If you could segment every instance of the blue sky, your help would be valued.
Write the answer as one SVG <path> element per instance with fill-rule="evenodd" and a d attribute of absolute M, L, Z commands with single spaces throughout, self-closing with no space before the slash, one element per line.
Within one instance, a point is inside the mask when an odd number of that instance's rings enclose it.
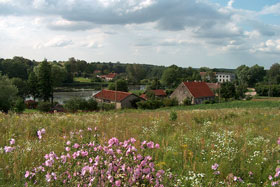
<path fill-rule="evenodd" d="M 52 60 L 66 60 L 71 57 L 88 61 L 109 61 L 114 62 L 151 64 L 168 66 L 174 64 L 184 67 L 199 67 L 204 66 L 222 68 L 235 68 L 243 64 L 250 66 L 258 64 L 268 68 L 274 63 L 280 62 L 280 0 L 148 0 L 0 0 L 0 58 L 11 58 L 15 56 L 22 56 L 30 59 L 41 60 L 45 58 Z"/>

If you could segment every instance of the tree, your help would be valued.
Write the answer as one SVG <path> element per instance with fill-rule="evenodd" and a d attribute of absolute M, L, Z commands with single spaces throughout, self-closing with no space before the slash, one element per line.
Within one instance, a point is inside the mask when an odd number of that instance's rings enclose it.
<path fill-rule="evenodd" d="M 236 94 L 235 90 L 236 92 L 235 85 L 233 83 L 229 82 L 226 82 L 221 84 L 221 88 L 220 93 L 222 98 L 225 98 L 226 102 L 229 98 L 231 98 L 235 97 L 235 92 Z"/>
<path fill-rule="evenodd" d="M 13 101 L 16 97 L 18 91 L 15 85 L 13 85 L 11 80 L 9 80 L 7 76 L 2 76 L 0 73 L 0 107 L 0 111 L 6 112 L 6 113 L 11 109 Z"/>
<path fill-rule="evenodd" d="M 175 65 L 173 65 L 169 67 L 166 70 L 165 69 L 161 78 L 162 83 L 167 87 L 171 88 L 175 88 L 180 82 L 180 73 L 179 68 Z"/>
<path fill-rule="evenodd" d="M 143 66 L 144 65 L 136 64 L 130 64 L 132 65 L 127 65 L 126 71 L 128 76 L 128 78 L 131 82 L 135 84 L 139 84 L 141 80 L 145 78 L 145 70 Z"/>
<path fill-rule="evenodd" d="M 262 82 L 266 73 L 263 66 L 260 66 L 256 64 L 257 65 L 255 65 L 250 68 L 248 74 L 249 72 L 249 77 L 248 84 L 250 87 L 254 87 L 256 83 Z"/>
<path fill-rule="evenodd" d="M 12 83 L 13 84 L 17 87 L 18 91 L 17 95 L 23 99 L 25 99 L 28 95 L 28 88 L 27 81 L 23 80 L 20 78 L 13 78 L 11 79 Z"/>
<path fill-rule="evenodd" d="M 45 101 L 49 101 L 49 99 L 53 97 L 52 92 L 53 94 L 53 84 L 52 75 L 51 66 L 45 59 L 43 62 L 39 64 L 38 69 L 38 82 L 40 97 Z"/>
<path fill-rule="evenodd" d="M 128 86 L 127 81 L 120 79 L 121 80 L 117 80 L 116 82 L 109 84 L 109 85 L 108 89 L 111 90 L 115 90 L 119 91 L 128 92 Z"/>
<path fill-rule="evenodd" d="M 32 96 L 34 101 L 40 96 L 39 89 L 38 79 L 35 73 L 34 72 L 33 70 L 29 75 L 27 83 L 28 89 L 28 94 Z"/>
<path fill-rule="evenodd" d="M 239 66 L 236 70 L 236 74 L 240 85 L 241 84 L 248 84 L 249 78 L 249 72 L 250 68 L 249 67 L 245 65 L 243 65 Z"/>
<path fill-rule="evenodd" d="M 153 90 L 160 89 L 162 86 L 160 82 L 156 77 L 154 80 L 153 79 L 151 83 L 148 87 L 147 90 Z"/>
<path fill-rule="evenodd" d="M 65 68 L 57 64 L 52 64 L 51 67 L 51 72 L 53 83 L 53 85 L 54 87 L 61 86 L 62 83 L 67 80 L 67 72 Z"/>
<path fill-rule="evenodd" d="M 280 84 L 280 64 L 278 63 L 276 63 L 272 65 L 268 71 L 267 76 L 268 74 L 268 80 L 270 84 Z"/>

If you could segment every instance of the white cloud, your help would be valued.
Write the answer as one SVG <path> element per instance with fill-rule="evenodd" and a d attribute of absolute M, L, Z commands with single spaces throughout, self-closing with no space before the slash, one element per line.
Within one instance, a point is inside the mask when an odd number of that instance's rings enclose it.
<path fill-rule="evenodd" d="M 273 14 L 280 15 L 280 3 L 279 3 L 269 6 L 264 7 L 260 13 L 261 14 Z"/>
<path fill-rule="evenodd" d="M 64 36 L 56 36 L 45 43 L 41 44 L 43 43 L 40 43 L 34 46 L 38 47 L 36 48 L 40 47 L 39 48 L 43 46 L 44 47 L 65 47 L 73 44 L 73 41 L 70 39 L 68 39 Z"/>

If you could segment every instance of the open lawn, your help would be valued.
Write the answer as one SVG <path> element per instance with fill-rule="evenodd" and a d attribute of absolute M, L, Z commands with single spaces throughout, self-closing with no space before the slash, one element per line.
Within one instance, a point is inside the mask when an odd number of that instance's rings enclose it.
<path fill-rule="evenodd" d="M 78 77 L 74 77 L 74 82 L 78 82 L 89 83 L 91 82 L 91 79 L 90 78 Z"/>
<path fill-rule="evenodd" d="M 100 150 L 85 156 L 75 157 L 75 165 L 71 160 L 77 153 L 74 142 L 84 147 L 79 154 L 83 154 L 89 142 L 95 140 L 95 144 L 104 145 L 110 138 L 115 137 L 122 141 L 132 138 L 136 139 L 135 146 L 142 155 L 141 141 L 154 142 L 161 146 L 157 149 L 151 149 L 146 153 L 152 156 L 155 170 L 163 169 L 170 179 L 161 183 L 168 186 L 269 186 L 278 180 L 279 171 L 277 167 L 280 159 L 280 146 L 277 142 L 280 132 L 279 120 L 280 121 L 279 101 L 264 100 L 266 101 L 252 101 L 236 102 L 208 105 L 202 105 L 160 109 L 155 111 L 129 110 L 96 113 L 56 114 L 26 113 L 21 115 L 15 114 L 0 114 L 0 186 L 23 186 L 26 182 L 33 186 L 56 186 L 64 184 L 58 180 L 67 172 L 68 177 L 63 186 L 77 186 L 85 176 L 94 178 L 94 174 L 82 167 L 90 163 L 88 156 L 96 159 L 96 154 L 102 154 Z M 145 178 L 148 174 L 144 171 L 122 169 L 116 164 L 104 186 L 117 186 L 126 182 L 128 175 L 135 177 L 139 175 Z M 61 155 L 65 155 L 69 151 L 70 155 L 65 159 L 66 163 L 57 161 L 50 165 L 51 158 L 44 159 L 44 156 L 53 151 L 58 157 L 53 160 L 59 160 Z M 38 170 L 32 171 L 34 167 L 42 166 L 45 171 Z M 114 152 L 106 158 L 113 158 L 120 153 Z M 94 127 L 97 127 L 98 139 L 94 134 Z M 109 183 L 113 174 L 115 182 Z M 111 151 L 118 151 L 114 144 Z M 10 145 L 11 138 L 15 140 L 14 144 Z M 139 179 L 144 184 L 148 187 L 148 183 Z M 45 128 L 45 134 L 42 130 L 38 135 L 38 131 Z M 102 186 L 102 183 L 94 183 L 98 186 Z M 132 159 L 134 165 L 133 156 L 126 159 Z M 54 165 L 59 162 L 61 166 Z M 68 146 L 67 141 L 72 141 Z M 123 173 L 130 172 L 130 174 L 119 174 Z M 170 116 L 173 112 L 172 121 Z M 156 183 L 151 183 L 153 187 Z M 33 173 L 34 177 L 30 179 Z M 70 151 L 65 148 L 69 147 Z"/>

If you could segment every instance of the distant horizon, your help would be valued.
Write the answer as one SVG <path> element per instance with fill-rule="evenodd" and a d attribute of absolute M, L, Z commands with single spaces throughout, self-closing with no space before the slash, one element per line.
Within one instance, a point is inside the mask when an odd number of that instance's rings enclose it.
<path fill-rule="evenodd" d="M 213 68 L 217 67 L 233 69 L 243 64 L 251 67 L 256 64 L 269 69 L 272 64 L 280 62 L 280 0 L 258 0 L 253 2 L 248 0 L 179 0 L 175 1 L 165 0 L 58 0 L 0 0 L 0 55 L 4 58 L 10 58 L 14 56 L 21 56 L 39 61 L 45 58 L 51 60 L 59 60 L 64 61 L 66 57 L 73 56 L 78 59 L 83 59 L 88 62 L 94 61 L 107 62 L 116 62 L 159 65 L 168 66 L 175 64 L 181 67 L 208 67 Z"/>

